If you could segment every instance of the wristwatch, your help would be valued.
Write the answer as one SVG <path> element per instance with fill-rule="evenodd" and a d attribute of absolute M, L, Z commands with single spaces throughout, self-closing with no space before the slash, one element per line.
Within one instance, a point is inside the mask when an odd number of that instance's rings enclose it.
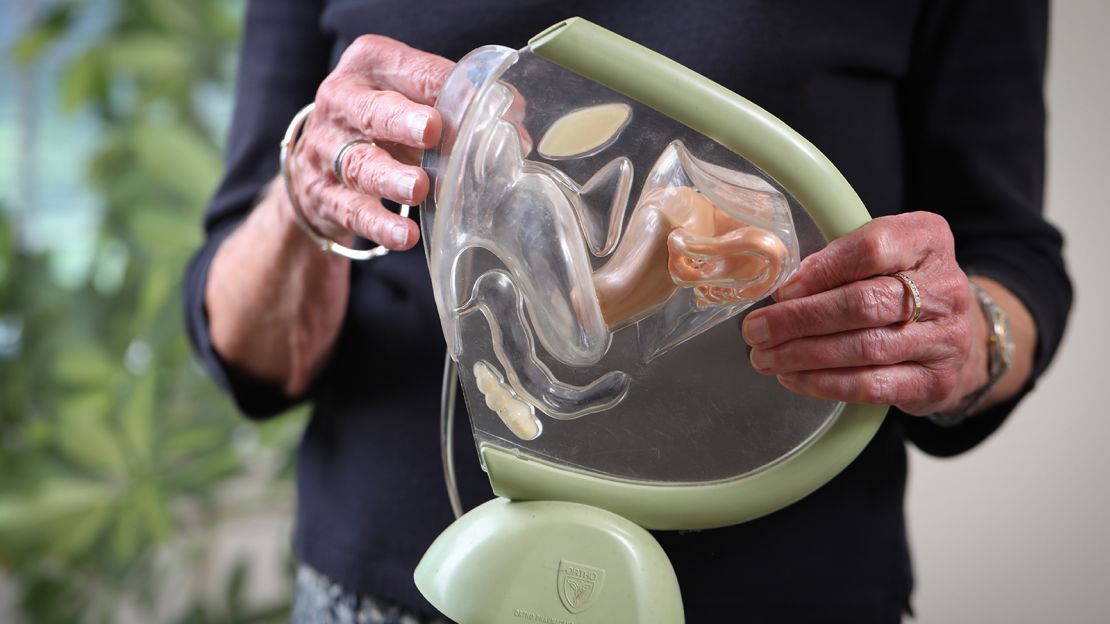
<path fill-rule="evenodd" d="M 987 395 L 1011 365 L 1013 360 L 1014 344 L 1007 313 L 995 303 L 988 293 L 973 282 L 968 283 L 975 294 L 981 309 L 988 322 L 988 368 L 989 380 L 984 386 L 967 396 L 957 409 L 949 412 L 935 413 L 929 416 L 930 420 L 939 426 L 952 427 L 964 421 Z"/>

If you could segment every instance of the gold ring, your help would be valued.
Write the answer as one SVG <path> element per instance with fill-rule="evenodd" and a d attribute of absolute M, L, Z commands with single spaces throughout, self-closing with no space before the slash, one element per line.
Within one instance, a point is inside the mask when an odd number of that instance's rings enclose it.
<path fill-rule="evenodd" d="M 918 320 L 922 313 L 922 298 L 919 289 L 914 281 L 904 273 L 900 272 L 896 272 L 887 275 L 899 280 L 911 296 L 913 300 L 913 309 L 909 318 L 904 322 L 907 324 L 912 323 Z"/>
<path fill-rule="evenodd" d="M 342 145 L 337 152 L 333 162 L 333 173 L 341 185 L 345 188 L 350 189 L 344 174 L 345 164 L 344 160 L 350 149 L 357 145 L 366 144 L 372 147 L 376 144 L 372 141 L 364 139 L 354 139 Z"/>

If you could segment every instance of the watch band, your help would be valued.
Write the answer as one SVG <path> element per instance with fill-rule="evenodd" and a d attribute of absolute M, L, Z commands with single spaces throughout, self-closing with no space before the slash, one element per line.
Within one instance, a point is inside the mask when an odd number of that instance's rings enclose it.
<path fill-rule="evenodd" d="M 1002 308 L 996 304 L 987 292 L 973 282 L 968 282 L 988 323 L 988 382 L 982 387 L 968 395 L 954 411 L 935 413 L 928 416 L 932 422 L 943 427 L 951 427 L 962 423 L 982 401 L 993 388 L 1012 363 L 1014 346 L 1008 316 Z"/>

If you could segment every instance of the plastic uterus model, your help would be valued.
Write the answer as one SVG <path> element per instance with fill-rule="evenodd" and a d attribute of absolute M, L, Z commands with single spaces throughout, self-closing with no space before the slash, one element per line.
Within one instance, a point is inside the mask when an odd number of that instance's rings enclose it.
<path fill-rule="evenodd" d="M 638 144 L 632 156 L 617 147 L 625 133 L 637 133 L 631 119 L 647 112 L 621 101 L 576 108 L 548 123 L 536 144 L 529 129 L 535 117 L 519 87 L 495 81 L 476 95 L 467 131 L 453 146 L 454 157 L 468 164 L 436 190 L 437 210 L 429 257 L 451 355 L 460 357 L 466 349 L 462 320 L 479 312 L 489 328 L 476 331 L 492 345 L 494 359 L 475 358 L 470 367 L 479 392 L 515 438 L 532 441 L 543 433 L 541 416 L 565 420 L 615 408 L 630 390 L 631 378 L 621 365 L 603 366 L 617 332 L 632 327 L 637 336 L 635 355 L 642 366 L 752 305 L 776 288 L 798 265 L 798 249 L 786 196 L 762 178 L 698 159 L 680 137 L 658 145 Z M 601 371 L 597 377 L 579 385 L 557 375 L 536 350 L 563 367 Z M 648 168 L 634 203 L 630 201 L 637 168 L 633 156 Z M 493 264 L 478 270 L 469 255 L 486 254 Z M 454 212 L 444 216 L 442 207 L 453 200 Z M 573 174 L 584 170 L 588 177 L 579 184 Z"/>
<path fill-rule="evenodd" d="M 678 624 L 683 618 L 677 582 L 664 552 L 645 529 L 700 529 L 744 522 L 800 499 L 843 469 L 868 442 L 886 414 L 883 406 L 857 406 L 803 398 L 753 370 L 738 328 L 740 314 L 763 301 L 797 269 L 800 258 L 868 221 L 867 212 L 844 178 L 811 144 L 755 105 L 661 56 L 585 21 L 572 18 L 538 34 L 523 51 L 488 45 L 464 57 L 449 75 L 437 104 L 446 124 L 440 145 L 423 157 L 433 185 L 420 217 L 433 287 L 450 358 L 457 366 L 481 460 L 499 499 L 470 510 L 438 538 L 415 571 L 417 585 L 431 603 L 461 624 L 528 621 Z"/>
<path fill-rule="evenodd" d="M 711 483 L 754 473 L 803 450 L 834 423 L 842 405 L 799 397 L 752 370 L 738 328 L 739 315 L 768 296 L 796 270 L 801 256 L 823 246 L 835 228 L 852 222 L 820 213 L 822 197 L 867 217 L 858 199 L 828 161 L 801 137 L 749 103 L 681 67 L 582 20 L 569 20 L 536 37 L 524 51 L 488 45 L 465 56 L 449 76 L 437 104 L 446 125 L 440 145 L 424 155 L 434 187 L 421 212 L 430 272 L 449 355 L 458 365 L 477 444 L 588 475 L 652 483 Z M 775 178 L 764 167 L 779 157 L 785 165 Z M 748 130 L 730 145 L 720 139 L 738 127 Z"/>

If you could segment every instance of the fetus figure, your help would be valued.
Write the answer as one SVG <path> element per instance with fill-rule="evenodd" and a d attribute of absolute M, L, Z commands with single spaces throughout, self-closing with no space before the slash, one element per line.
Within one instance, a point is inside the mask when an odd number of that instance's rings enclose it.
<path fill-rule="evenodd" d="M 694 287 L 696 303 L 700 308 L 758 300 L 769 293 L 782 271 L 790 252 L 780 238 L 765 229 L 744 223 L 715 206 L 713 212 L 714 231 L 711 236 L 697 235 L 696 229 L 688 227 L 677 228 L 668 236 L 669 268 L 676 285 Z"/>
<path fill-rule="evenodd" d="M 788 254 L 786 244 L 769 231 L 743 222 L 719 208 L 695 188 L 686 186 L 671 186 L 657 189 L 641 200 L 634 210 L 623 239 L 610 260 L 594 274 L 593 282 L 602 314 L 610 331 L 635 322 L 652 313 L 681 287 L 695 287 L 695 298 L 700 307 L 738 303 L 744 299 L 753 301 L 765 296 L 779 276 Z"/>

